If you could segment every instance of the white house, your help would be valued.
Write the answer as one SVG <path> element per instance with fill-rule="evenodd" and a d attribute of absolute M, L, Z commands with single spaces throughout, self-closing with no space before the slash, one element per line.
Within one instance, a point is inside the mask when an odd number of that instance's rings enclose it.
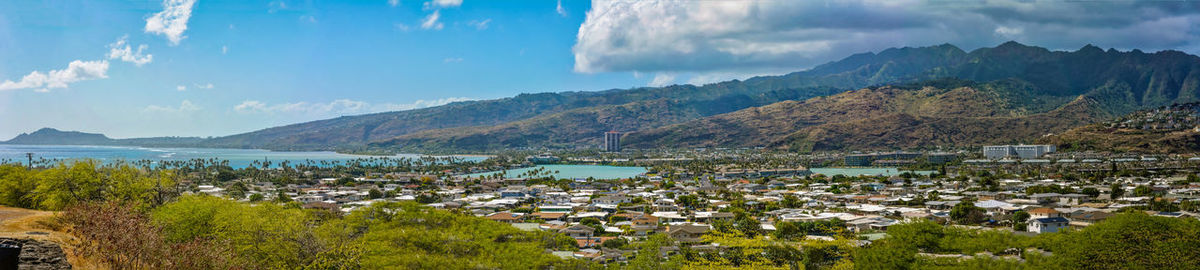
<path fill-rule="evenodd" d="M 1049 218 L 1041 218 L 1033 219 L 1028 222 L 1027 229 L 1030 232 L 1039 233 L 1048 233 L 1057 232 L 1069 226 L 1069 220 L 1062 217 L 1053 217 Z"/>

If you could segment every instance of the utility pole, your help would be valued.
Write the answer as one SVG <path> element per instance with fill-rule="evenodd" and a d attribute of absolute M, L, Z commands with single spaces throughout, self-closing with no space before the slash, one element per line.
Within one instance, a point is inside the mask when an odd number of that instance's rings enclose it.
<path fill-rule="evenodd" d="M 30 170 L 32 170 L 32 158 L 33 154 L 31 153 L 26 153 L 27 159 L 28 159 L 27 168 Z"/>

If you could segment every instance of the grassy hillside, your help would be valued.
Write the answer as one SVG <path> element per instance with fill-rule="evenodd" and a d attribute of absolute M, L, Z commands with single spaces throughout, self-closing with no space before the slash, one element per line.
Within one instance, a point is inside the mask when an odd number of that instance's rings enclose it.
<path fill-rule="evenodd" d="M 482 149 L 494 145 L 509 147 L 549 145 L 557 141 L 588 144 L 594 134 L 558 138 L 556 133 L 544 132 L 531 123 L 567 119 L 593 123 L 585 127 L 591 130 L 638 130 L 790 99 L 800 99 L 909 78 L 935 68 L 961 62 L 966 53 L 950 44 L 919 48 L 893 48 L 877 53 L 863 53 L 805 71 L 776 76 L 767 76 L 709 84 L 701 86 L 680 85 L 599 91 L 526 94 L 495 100 L 460 102 L 431 108 L 343 117 L 272 128 L 205 141 L 201 145 L 213 147 L 262 148 L 285 150 L 362 148 L 372 141 L 376 147 L 403 148 L 424 145 L 441 148 Z M 521 143 L 519 138 L 505 142 L 492 141 L 466 144 L 452 144 L 475 137 L 487 137 L 499 130 L 520 129 L 526 127 L 525 131 L 542 132 L 529 134 L 529 143 Z M 584 115 L 607 116 L 614 110 L 630 110 L 620 116 L 641 119 L 578 119 Z M 447 137 L 429 136 L 443 132 Z M 665 109 L 673 112 L 659 117 Z M 628 127 L 627 123 L 646 124 Z M 431 131 L 407 137 L 403 135 Z M 538 135 L 547 139 L 534 140 Z M 466 132 L 472 129 L 480 132 Z"/>
<path fill-rule="evenodd" d="M 867 88 L 832 96 L 800 101 L 788 101 L 739 111 L 662 128 L 629 134 L 624 140 L 632 147 L 649 148 L 674 146 L 683 147 L 746 147 L 763 146 L 787 148 L 800 151 L 844 149 L 865 150 L 946 146 L 964 146 L 985 143 L 1015 142 L 1032 139 L 1049 133 L 1100 120 L 1106 117 L 1094 99 L 1080 97 L 1073 100 L 1055 96 L 1043 96 L 1036 99 L 1059 104 L 1052 109 L 1042 103 L 1014 102 L 1006 97 L 1011 91 L 1009 87 L 1020 83 L 995 83 L 991 84 L 974 84 L 953 88 L 940 88 L 929 86 L 919 88 L 891 87 Z"/>
<path fill-rule="evenodd" d="M 991 48 L 983 48 L 967 53 L 948 45 L 920 48 L 889 49 L 877 54 L 860 54 L 810 70 L 808 83 L 840 87 L 868 84 L 893 85 L 900 89 L 931 87 L 943 90 L 953 90 L 968 84 L 970 89 L 935 93 L 917 91 L 911 94 L 889 91 L 851 94 L 827 99 L 784 99 L 778 104 L 755 102 L 737 103 L 747 109 L 725 115 L 710 116 L 689 111 L 693 106 L 668 100 L 663 106 L 642 102 L 613 107 L 591 107 L 501 124 L 419 132 L 376 142 L 374 146 L 417 149 L 440 148 L 475 150 L 518 147 L 561 147 L 598 145 L 599 134 L 608 130 L 631 132 L 627 140 L 632 147 L 767 146 L 803 149 L 883 149 L 1033 141 L 1043 136 L 1148 107 L 1197 100 L 1200 84 L 1200 58 L 1172 50 L 1155 53 L 1107 51 L 1090 45 L 1073 52 L 1057 51 L 1010 42 Z M 784 84 L 805 85 L 786 76 L 753 79 L 760 85 Z M 794 96 L 822 96 L 811 91 Z M 994 130 L 996 126 L 1016 127 L 1008 130 Z"/>
<path fill-rule="evenodd" d="M 1106 122 L 1079 127 L 1057 135 L 1043 138 L 1039 142 L 1058 145 L 1060 149 L 1085 151 L 1089 150 L 1137 153 L 1192 153 L 1200 150 L 1200 116 L 1200 103 L 1186 103 L 1135 112 Z"/>

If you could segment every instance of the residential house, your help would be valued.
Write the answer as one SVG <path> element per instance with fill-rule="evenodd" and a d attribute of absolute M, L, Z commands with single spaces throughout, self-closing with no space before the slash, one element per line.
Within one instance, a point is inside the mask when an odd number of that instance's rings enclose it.
<path fill-rule="evenodd" d="M 505 212 L 497 212 L 484 217 L 490 220 L 506 223 L 515 223 L 522 219 L 521 218 L 523 214 L 519 213 Z"/>
<path fill-rule="evenodd" d="M 679 225 L 671 225 L 667 227 L 667 234 L 678 242 L 687 243 L 694 243 L 702 241 L 701 237 L 711 229 L 707 226 L 688 224 L 681 224 Z"/>
<path fill-rule="evenodd" d="M 642 215 L 642 216 L 632 219 L 632 224 L 630 228 L 633 230 L 635 235 L 640 236 L 644 236 L 652 233 L 658 230 L 659 218 L 649 215 Z"/>
<path fill-rule="evenodd" d="M 1031 219 L 1061 217 L 1061 213 L 1059 211 L 1049 208 L 1037 208 L 1027 211 L 1031 215 Z"/>
<path fill-rule="evenodd" d="M 595 230 L 595 228 L 581 224 L 577 224 L 563 229 L 559 230 L 559 232 L 573 238 L 578 239 L 588 239 L 593 237 Z"/>
<path fill-rule="evenodd" d="M 596 204 L 605 204 L 616 205 L 622 203 L 628 203 L 632 201 L 631 197 L 620 195 L 616 195 L 612 196 L 604 196 L 593 199 L 592 202 Z"/>
<path fill-rule="evenodd" d="M 1056 215 L 1055 217 L 1031 219 L 1028 223 L 1027 230 L 1034 233 L 1048 233 L 1057 232 L 1069 226 L 1070 221 L 1065 218 Z"/>

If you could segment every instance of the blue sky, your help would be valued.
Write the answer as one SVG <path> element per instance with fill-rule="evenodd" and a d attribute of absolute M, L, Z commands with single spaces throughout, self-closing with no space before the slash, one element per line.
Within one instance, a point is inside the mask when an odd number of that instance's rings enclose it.
<path fill-rule="evenodd" d="M 74 1 L 3 1 L 0 6 L 0 80 L 17 80 L 33 71 L 61 70 L 73 61 L 108 60 L 107 78 L 74 82 L 65 88 L 0 91 L 0 139 L 46 126 L 103 133 L 116 137 L 179 135 L 197 136 L 228 135 L 277 125 L 338 116 L 340 106 L 353 108 L 362 102 L 376 108 L 343 110 L 349 114 L 439 103 L 443 100 L 499 98 L 525 92 L 592 90 L 646 85 L 642 80 L 619 73 L 582 74 L 574 72 L 571 48 L 589 2 L 563 2 L 564 14 L 559 14 L 554 1 L 481 1 L 446 7 L 427 7 L 420 1 L 401 1 L 394 7 L 387 1 L 197 1 L 177 46 L 167 36 L 144 31 L 148 18 L 164 9 L 162 1 L 90 1 L 82 5 Z M 123 36 L 132 53 L 145 44 L 143 55 L 151 55 L 150 61 L 141 65 L 107 57 L 112 45 Z M 436 10 L 440 27 L 422 28 L 422 23 Z M 265 104 L 259 112 L 235 109 L 242 104 Z M 289 109 L 303 106 L 317 109 Z"/>
<path fill-rule="evenodd" d="M 1089 43 L 1106 48 L 1156 50 L 1173 49 L 1195 54 L 1200 46 L 1200 6 L 1195 2 L 1138 2 L 996 1 L 967 3 L 935 1 L 753 1 L 531 1 L 430 0 L 292 1 L 195 0 L 49 1 L 0 1 L 0 140 L 43 127 L 104 133 L 117 138 L 153 136 L 221 136 L 285 124 L 348 115 L 431 106 L 457 100 L 500 98 L 530 92 L 587 91 L 683 83 L 697 84 L 800 70 L 855 53 L 901 46 L 922 46 L 951 43 L 968 50 L 1012 40 L 1053 49 L 1073 50 Z"/>

